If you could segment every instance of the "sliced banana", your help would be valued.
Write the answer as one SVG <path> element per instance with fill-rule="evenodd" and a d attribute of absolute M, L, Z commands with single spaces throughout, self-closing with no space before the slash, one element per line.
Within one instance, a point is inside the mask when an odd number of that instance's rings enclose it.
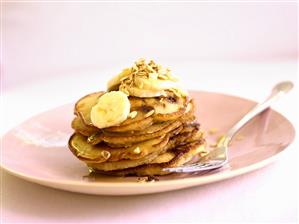
<path fill-rule="evenodd" d="M 124 69 L 123 70 L 123 71 L 111 79 L 108 83 L 107 87 L 108 91 L 117 90 L 118 90 L 118 86 L 119 86 L 122 80 L 123 79 L 128 76 L 129 76 L 131 72 L 131 68 L 126 68 Z"/>
<path fill-rule="evenodd" d="M 130 103 L 127 95 L 120 91 L 112 91 L 106 93 L 99 98 L 97 104 L 91 108 L 91 120 L 93 125 L 99 128 L 104 128 L 118 125 L 127 119 L 128 116 L 130 112 Z"/>
<path fill-rule="evenodd" d="M 176 88 L 178 85 L 178 83 L 170 80 L 161 80 L 156 77 L 158 76 L 150 76 L 146 79 L 143 79 L 143 87 L 144 89 L 153 90 L 164 90 L 172 88 Z"/>
<path fill-rule="evenodd" d="M 120 86 L 119 90 L 124 92 L 125 93 L 130 96 L 134 96 L 142 98 L 156 97 L 164 95 L 166 95 L 165 91 L 163 90 L 153 90 L 141 89 L 137 87 L 134 86 L 130 87 L 124 86 L 126 87 Z"/>

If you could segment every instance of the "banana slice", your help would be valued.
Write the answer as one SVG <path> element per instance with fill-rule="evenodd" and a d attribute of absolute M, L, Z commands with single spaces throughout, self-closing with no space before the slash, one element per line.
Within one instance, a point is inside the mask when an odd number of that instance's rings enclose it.
<path fill-rule="evenodd" d="M 137 87 L 134 86 L 130 87 L 126 87 L 120 86 L 119 90 L 124 92 L 128 94 L 130 96 L 134 96 L 142 98 L 147 98 L 154 97 L 165 96 L 166 94 L 164 90 L 155 90 L 141 89 Z"/>
<path fill-rule="evenodd" d="M 124 69 L 123 70 L 123 71 L 114 77 L 108 82 L 107 89 L 108 91 L 117 90 L 118 90 L 118 86 L 120 85 L 122 79 L 130 75 L 131 71 L 131 68 L 126 68 Z"/>
<path fill-rule="evenodd" d="M 122 91 L 128 95 L 133 96 L 144 98 L 155 97 L 163 96 L 166 95 L 166 90 L 171 90 L 175 92 L 180 96 L 185 96 L 187 95 L 186 91 L 183 91 L 182 89 L 176 81 L 168 80 L 161 80 L 156 77 L 158 76 L 153 76 L 153 75 L 148 77 L 144 76 L 135 76 L 133 84 L 132 84 L 121 82 L 119 86 L 119 90 Z"/>
<path fill-rule="evenodd" d="M 127 95 L 124 93 L 120 91 L 112 91 L 106 93 L 99 98 L 97 104 L 91 108 L 91 120 L 93 125 L 99 128 L 104 128 L 118 125 L 121 123 L 126 120 L 130 112 L 130 103 Z"/>

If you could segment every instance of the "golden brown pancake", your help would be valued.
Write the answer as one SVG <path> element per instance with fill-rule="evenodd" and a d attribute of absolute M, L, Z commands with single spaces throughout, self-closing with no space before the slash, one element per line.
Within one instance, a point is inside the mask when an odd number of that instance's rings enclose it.
<path fill-rule="evenodd" d="M 183 128 L 183 127 L 181 124 L 179 127 L 175 129 L 168 133 L 168 134 L 170 137 L 171 139 L 174 136 L 178 135 L 181 131 Z M 133 145 L 133 143 L 131 144 L 126 145 L 120 144 L 116 144 L 107 142 L 104 144 L 106 144 L 113 148 L 125 147 L 126 148 L 131 147 L 129 146 Z"/>
<path fill-rule="evenodd" d="M 69 142 L 69 146 L 74 155 L 81 160 L 86 161 L 91 161 L 97 163 L 109 161 L 117 161 L 125 159 L 130 159 L 132 160 L 139 159 L 164 147 L 168 143 L 169 139 L 169 135 L 159 137 L 142 142 L 134 145 L 128 148 L 112 148 L 105 144 L 99 144 L 95 146 L 88 144 L 86 140 L 86 137 L 80 134 L 76 133 L 71 136 Z"/>
<path fill-rule="evenodd" d="M 192 101 L 191 100 L 189 104 L 190 109 L 187 113 L 184 108 L 184 113 L 179 115 L 176 113 L 161 115 L 161 119 L 163 117 L 160 122 L 158 119 L 155 120 L 156 115 L 148 117 L 140 121 L 136 122 L 126 125 L 115 126 L 110 128 L 107 128 L 103 129 L 103 132 L 108 134 L 117 136 L 122 135 L 127 136 L 131 135 L 135 135 L 146 134 L 156 132 L 163 129 L 166 125 L 165 121 L 169 124 L 175 120 L 174 118 L 179 119 L 182 123 L 187 122 L 193 121 L 195 119 L 194 112 L 194 105 Z"/>
<path fill-rule="evenodd" d="M 176 136 L 181 136 L 177 134 L 170 139 L 169 140 L 169 136 L 161 139 L 156 139 L 144 142 L 139 144 L 143 157 L 139 156 L 134 157 L 134 153 L 132 153 L 136 146 L 126 149 L 115 149 L 116 151 L 114 153 L 113 149 L 106 147 L 105 150 L 109 151 L 114 159 L 112 160 L 107 159 L 106 162 L 102 159 L 98 161 L 93 160 L 89 159 L 90 160 L 79 158 L 80 159 L 85 161 L 92 167 L 106 171 L 109 170 L 124 169 L 129 167 L 133 167 L 138 166 L 135 164 L 139 164 L 139 165 L 148 163 L 153 160 L 159 157 L 161 161 L 161 155 L 166 153 L 169 150 L 175 148 L 177 153 L 183 150 L 185 150 L 184 146 L 176 146 L 177 140 Z M 184 142 L 180 142 L 184 144 L 198 142 L 204 142 L 202 138 L 202 134 L 199 134 L 200 131 L 196 131 L 199 133 L 192 135 L 194 136 L 189 136 L 189 139 L 184 139 Z M 78 157 L 78 152 L 74 152 L 75 150 L 79 151 L 82 150 L 82 147 L 71 146 L 73 149 L 73 153 Z M 148 146 L 159 141 L 161 141 L 155 145 L 157 146 L 152 146 L 152 148 L 147 148 L 146 146 L 151 147 Z M 103 157 L 99 151 L 94 158 Z M 85 143 L 87 147 L 91 147 L 90 150 L 95 148 L 91 148 L 97 146 L 91 146 Z M 104 149 L 100 145 L 101 150 Z M 123 159 L 127 157 L 129 159 Z"/>
<path fill-rule="evenodd" d="M 77 101 L 75 105 L 74 112 L 76 115 L 80 116 L 83 121 L 85 125 L 89 126 L 93 126 L 92 121 L 91 123 L 90 112 L 92 107 L 96 104 L 99 97 L 105 93 L 103 92 L 95 92 L 97 93 L 92 93 L 85 96 L 81 98 Z"/>
<path fill-rule="evenodd" d="M 80 116 L 76 116 L 73 120 L 72 123 L 72 127 L 76 132 L 80 133 L 85 136 L 91 136 L 96 134 L 102 131 L 105 135 L 112 136 L 126 136 L 146 134 L 153 133 L 161 130 L 167 126 L 174 121 L 170 121 L 160 122 L 152 124 L 153 120 L 151 117 L 146 118 L 141 121 L 135 122 L 133 122 L 130 124 L 119 126 L 115 126 L 110 128 L 106 128 L 101 130 L 93 126 L 87 125 L 85 124 Z M 194 120 L 195 116 L 193 114 L 194 107 L 193 103 L 191 101 L 192 105 L 191 110 L 179 118 L 182 123 L 187 122 Z"/>
<path fill-rule="evenodd" d="M 174 112 L 163 114 L 159 113 L 155 113 L 154 117 L 154 121 L 156 122 L 160 122 L 173 120 L 177 119 L 183 115 L 186 110 L 187 106 L 189 102 L 189 98 L 181 98 L 177 96 L 173 93 L 171 92 L 167 92 L 169 96 L 146 98 L 130 97 L 130 102 L 132 106 L 133 107 L 137 107 L 144 106 L 151 107 L 155 110 L 157 110 L 157 108 L 164 109 L 162 108 L 167 108 L 170 104 L 178 106 L 178 110 Z"/>
<path fill-rule="evenodd" d="M 79 116 L 76 116 L 73 120 L 71 126 L 75 131 L 87 137 L 99 132 L 99 131 L 100 130 L 95 127 L 91 126 L 87 126 L 82 120 Z"/>
<path fill-rule="evenodd" d="M 153 117 L 151 116 L 147 117 L 143 117 L 145 118 L 139 121 L 133 122 L 133 121 L 130 123 L 125 125 L 121 124 L 119 126 L 115 126 L 103 129 L 103 131 L 112 132 L 125 132 L 140 131 L 151 126 L 153 123 Z"/>
<path fill-rule="evenodd" d="M 136 111 L 137 115 L 133 118 L 129 117 L 123 122 L 117 126 L 106 128 L 107 131 L 114 132 L 121 132 L 139 130 L 142 123 L 142 127 L 147 127 L 151 125 L 153 121 L 160 122 L 174 120 L 178 118 L 183 115 L 186 110 L 188 103 L 187 99 L 183 100 L 179 98 L 171 97 L 171 99 L 177 99 L 175 100 L 169 100 L 169 97 L 156 97 L 143 99 L 135 97 L 129 97 L 130 102 L 131 106 L 131 112 Z M 80 116 L 85 125 L 89 126 L 93 126 L 90 116 L 90 112 L 92 108 L 97 102 L 100 96 L 104 94 L 104 92 L 95 92 L 87 95 L 78 100 L 75 106 L 74 113 Z M 155 113 L 148 115 L 156 107 L 161 107 L 159 108 L 167 107 L 167 104 L 177 104 L 180 108 L 175 112 L 164 114 L 159 114 Z M 151 116 L 154 120 L 147 118 Z M 134 125 L 130 125 L 134 123 Z"/>
<path fill-rule="evenodd" d="M 135 143 L 143 141 L 154 138 L 160 136 L 165 135 L 183 124 L 179 121 L 175 121 L 163 129 L 157 132 L 153 133 L 139 135 L 125 136 L 111 136 L 107 135 L 104 133 L 100 133 L 96 135 L 92 138 L 88 138 L 88 143 L 95 145 L 102 141 L 114 144 L 121 145 L 131 145 Z"/>
<path fill-rule="evenodd" d="M 107 171 L 115 170 L 124 169 L 132 167 L 135 167 L 143 164 L 147 164 L 148 163 L 154 159 L 162 152 L 164 148 L 161 148 L 161 149 L 150 154 L 149 154 L 146 156 L 139 159 L 132 160 L 126 159 L 128 160 L 122 160 L 110 162 L 97 163 L 91 162 L 93 161 L 87 162 L 88 167 L 92 167 L 100 170 Z"/>
<path fill-rule="evenodd" d="M 203 152 L 205 149 L 205 143 L 203 139 L 202 141 L 198 141 L 187 144 L 183 146 L 172 151 L 163 153 L 152 160 L 147 162 L 142 165 L 137 166 L 129 168 L 116 170 L 108 169 L 101 169 L 106 167 L 94 165 L 95 164 L 87 164 L 94 172 L 108 175 L 123 176 L 134 175 L 141 176 L 145 176 L 164 175 L 170 173 L 162 170 L 162 169 L 168 167 L 175 167 L 183 165 L 187 163 L 197 155 L 200 156 L 200 152 Z"/>
<path fill-rule="evenodd" d="M 154 133 L 159 131 L 165 128 L 170 125 L 174 121 L 168 121 L 166 122 L 156 123 L 152 125 L 147 128 L 142 128 L 144 129 L 139 131 L 121 132 L 109 132 L 105 130 L 103 130 L 103 134 L 109 136 L 132 136 L 148 134 Z"/>
<path fill-rule="evenodd" d="M 168 103 L 177 105 L 180 107 L 184 107 L 188 104 L 189 100 L 187 97 L 183 98 L 177 96 L 173 93 L 169 91 L 167 91 L 167 96 L 153 97 L 145 98 L 133 97 L 129 97 L 130 99 L 131 106 L 132 108 L 144 106 L 152 107 L 154 109 L 158 107 L 166 107 Z"/>
<path fill-rule="evenodd" d="M 93 126 L 92 121 L 91 123 L 90 113 L 93 106 L 96 105 L 97 101 L 101 95 L 102 95 L 106 92 L 95 92 L 97 93 L 92 93 L 85 96 L 78 100 L 75 106 L 74 110 L 75 114 L 79 115 L 84 123 L 89 126 Z M 128 117 L 128 119 L 123 122 L 120 126 L 125 125 L 123 126 L 128 125 L 135 122 L 140 121 L 144 119 L 148 113 L 153 108 L 144 106 L 143 107 L 135 108 L 134 107 L 132 111 L 136 111 L 138 113 L 137 114 L 134 118 Z"/>

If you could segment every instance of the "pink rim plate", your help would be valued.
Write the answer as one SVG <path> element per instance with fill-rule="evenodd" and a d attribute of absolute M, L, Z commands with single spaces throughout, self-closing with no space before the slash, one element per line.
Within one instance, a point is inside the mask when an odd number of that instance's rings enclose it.
<path fill-rule="evenodd" d="M 233 140 L 229 152 L 229 165 L 219 170 L 205 173 L 183 174 L 174 174 L 163 177 L 158 181 L 146 183 L 139 183 L 135 177 L 122 178 L 90 175 L 86 166 L 75 158 L 68 149 L 67 144 L 68 137 L 73 133 L 70 124 L 73 117 L 73 105 L 64 105 L 33 117 L 7 133 L 3 138 L 2 159 L 2 168 L 12 174 L 29 181 L 54 188 L 90 194 L 113 195 L 127 195 L 153 193 L 185 188 L 219 181 L 249 172 L 265 166 L 276 159 L 294 139 L 295 135 L 294 127 L 284 116 L 273 110 L 269 109 L 255 118 L 242 129 Z M 216 93 L 197 91 L 191 92 L 197 106 L 197 118 L 204 130 L 218 129 L 216 133 L 206 135 L 210 144 L 214 143 L 219 135 L 223 134 L 252 107 L 257 103 L 243 98 Z"/>

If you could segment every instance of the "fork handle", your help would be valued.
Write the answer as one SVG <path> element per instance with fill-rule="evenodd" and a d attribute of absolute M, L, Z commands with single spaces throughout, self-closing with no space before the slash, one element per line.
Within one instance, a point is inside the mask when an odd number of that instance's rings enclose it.
<path fill-rule="evenodd" d="M 293 83 L 289 81 L 284 81 L 286 82 L 281 82 L 276 85 L 273 87 L 271 95 L 263 102 L 258 104 L 251 109 L 247 114 L 243 116 L 243 118 L 238 121 L 227 133 L 226 138 L 228 139 L 228 143 L 236 133 L 249 121 L 257 115 L 262 112 L 268 108 L 278 99 L 283 95 L 289 92 L 293 87 Z"/>

